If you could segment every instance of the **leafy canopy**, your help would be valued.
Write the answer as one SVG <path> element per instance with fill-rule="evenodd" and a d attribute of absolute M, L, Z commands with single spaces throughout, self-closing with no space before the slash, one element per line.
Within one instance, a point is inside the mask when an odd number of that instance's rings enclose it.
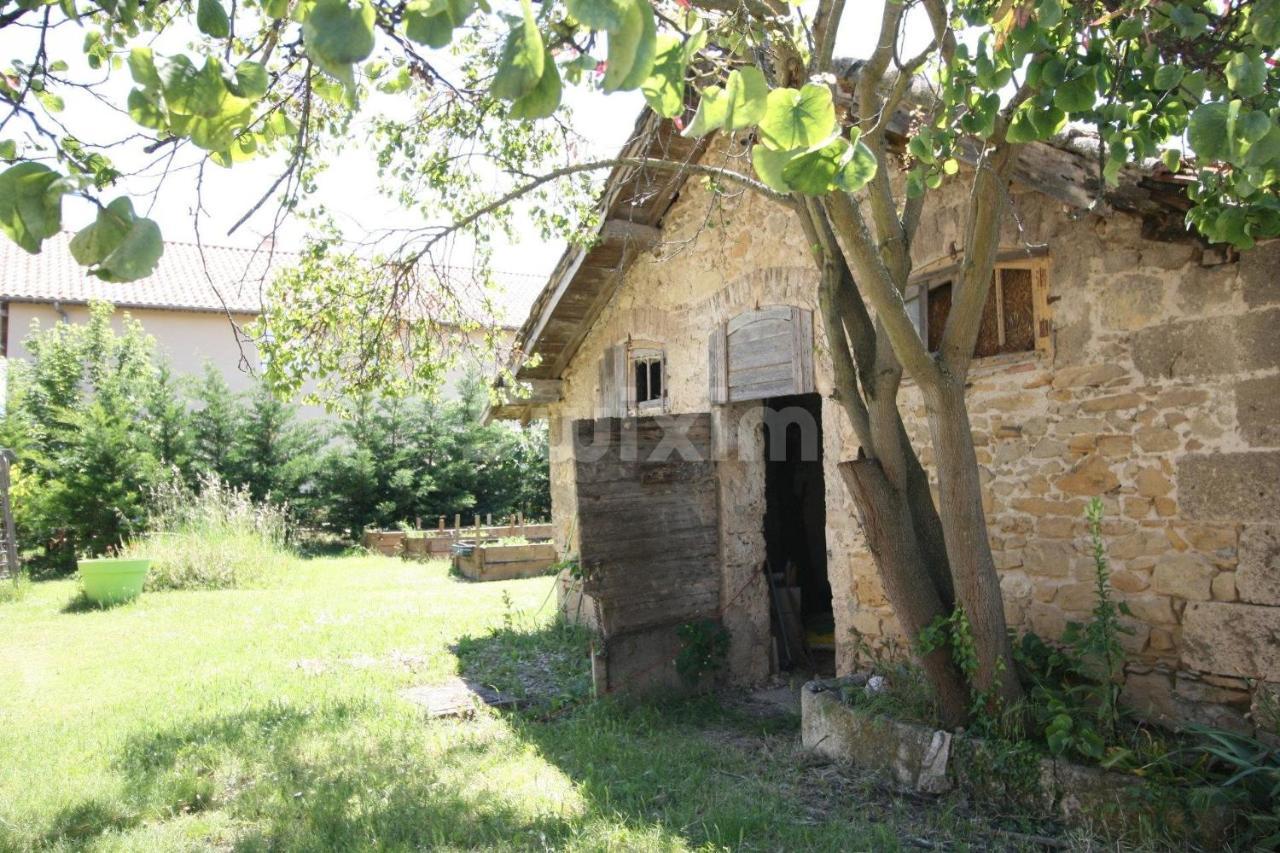
<path fill-rule="evenodd" d="M 597 87 L 605 93 L 639 90 L 651 109 L 684 125 L 686 134 L 739 133 L 751 140 L 754 177 L 776 192 L 814 195 L 861 190 L 883 165 L 865 140 L 875 117 L 852 117 L 841 107 L 829 52 L 813 33 L 814 11 L 773 1 L 734 6 L 678 0 L 569 0 L 534 4 L 528 0 L 242 0 L 196 0 L 171 7 L 159 3 L 4 0 L 0 29 L 22 26 L 42 31 L 69 18 L 85 30 L 81 58 L 97 74 L 127 70 L 132 83 L 122 108 L 154 147 L 192 145 L 219 166 L 279 153 L 296 165 L 317 135 L 338 135 L 370 87 L 394 95 L 418 86 L 451 86 L 488 119 L 519 124 L 560 114 L 565 86 Z M 1113 184 L 1127 165 L 1161 157 L 1171 170 L 1195 158 L 1188 222 L 1210 239 L 1243 247 L 1280 234 L 1280 103 L 1275 58 L 1280 39 L 1280 0 L 954 0 L 910 0 L 932 14 L 936 39 L 921 60 L 903 67 L 933 82 L 929 104 L 908 98 L 907 190 L 918 197 L 956 173 L 966 148 L 1003 138 L 1017 144 L 1049 139 L 1073 122 L 1093 126 L 1100 137 L 1099 179 Z M 58 90 L 106 90 L 100 80 L 76 79 L 43 38 L 33 57 L 12 56 L 0 85 L 8 116 L 0 126 L 0 230 L 30 253 L 60 229 L 65 196 L 85 197 L 99 207 L 98 219 L 76 237 L 76 258 L 104 280 L 125 281 L 148 275 L 163 248 L 159 227 L 135 212 L 128 198 L 100 199 L 119 179 L 107 140 L 76 139 L 56 120 L 65 103 Z M 152 46 L 177 24 L 202 37 L 182 52 Z M 793 56 L 810 63 L 798 76 L 792 67 L 780 84 L 780 66 Z M 466 78 L 456 83 L 442 70 L 462 64 Z M 284 184 L 285 194 L 305 192 L 306 180 Z M 847 15 L 846 26 L 869 11 L 860 6 Z"/>

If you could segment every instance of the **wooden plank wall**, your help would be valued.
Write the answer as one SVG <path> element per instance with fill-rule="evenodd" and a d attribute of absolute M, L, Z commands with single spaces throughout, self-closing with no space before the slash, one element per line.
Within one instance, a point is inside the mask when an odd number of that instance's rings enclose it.
<path fill-rule="evenodd" d="M 711 425 L 709 413 L 692 416 L 679 447 L 693 450 L 694 460 L 675 452 L 657 460 L 653 452 L 664 445 L 663 418 L 614 418 L 574 422 L 580 556 L 586 579 L 585 590 L 599 602 L 603 635 L 608 637 L 719 615 L 719 552 L 718 494 L 711 452 Z"/>

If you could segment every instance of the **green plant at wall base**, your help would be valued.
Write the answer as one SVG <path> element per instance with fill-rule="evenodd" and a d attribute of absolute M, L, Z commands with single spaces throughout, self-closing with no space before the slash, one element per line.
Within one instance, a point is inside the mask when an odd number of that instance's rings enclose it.
<path fill-rule="evenodd" d="M 971 686 L 969 711 L 972 725 L 985 734 L 994 735 L 1003 731 L 1010 719 L 1005 705 L 996 689 L 978 689 L 972 686 L 979 667 L 977 648 L 971 625 L 967 615 L 962 607 L 957 606 L 950 614 L 938 617 L 921 631 L 916 641 L 917 650 L 921 657 L 941 648 L 948 648 L 953 661 L 964 675 Z"/>
<path fill-rule="evenodd" d="M 683 624 L 677 628 L 677 635 L 683 645 L 675 658 L 676 671 L 687 683 L 694 684 L 723 670 L 727 663 L 730 638 L 728 630 L 716 620 L 705 619 Z"/>
<path fill-rule="evenodd" d="M 1017 660 L 1032 681 L 1029 708 L 1051 751 L 1056 755 L 1076 755 L 1096 762 L 1108 758 L 1108 747 L 1115 744 L 1121 716 L 1119 702 L 1125 655 L 1119 637 L 1132 631 L 1120 622 L 1121 615 L 1131 615 L 1123 602 L 1116 602 L 1111 591 L 1109 564 L 1102 535 L 1103 505 L 1096 497 L 1086 507 L 1094 563 L 1095 601 L 1088 623 L 1068 623 L 1060 648 L 1051 646 L 1032 633 L 1025 634 L 1015 648 Z M 1126 750 L 1118 750 L 1113 757 L 1118 761 Z"/>
<path fill-rule="evenodd" d="M 1204 786 L 1197 791 L 1196 803 L 1200 805 L 1215 803 L 1227 805 L 1241 812 L 1246 823 L 1243 840 L 1259 849 L 1273 850 L 1280 849 L 1280 748 L 1256 738 L 1201 726 L 1190 726 L 1187 731 L 1201 739 L 1198 750 L 1210 758 L 1210 769 L 1223 773 L 1226 777 L 1210 786 Z"/>

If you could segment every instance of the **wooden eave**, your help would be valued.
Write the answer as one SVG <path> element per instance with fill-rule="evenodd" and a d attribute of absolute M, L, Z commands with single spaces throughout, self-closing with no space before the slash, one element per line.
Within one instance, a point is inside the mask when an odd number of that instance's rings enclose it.
<path fill-rule="evenodd" d="M 558 379 L 580 346 L 587 333 L 620 284 L 625 271 L 635 257 L 657 243 L 662 221 L 687 177 L 683 172 L 617 166 L 610 174 L 599 206 L 601 226 L 587 246 L 571 246 L 563 255 L 516 337 L 517 350 L 527 359 L 536 355 L 538 361 L 520 367 L 515 373 L 521 379 Z M 672 123 L 645 109 L 637 123 L 635 135 L 619 154 L 619 158 L 648 158 L 694 163 L 703 155 L 708 141 L 683 138 Z"/>

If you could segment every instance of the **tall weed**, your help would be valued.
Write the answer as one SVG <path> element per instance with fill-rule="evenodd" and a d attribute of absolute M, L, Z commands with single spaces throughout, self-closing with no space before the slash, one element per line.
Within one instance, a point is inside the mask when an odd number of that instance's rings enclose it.
<path fill-rule="evenodd" d="M 248 489 L 238 489 L 223 482 L 215 474 L 203 477 L 198 491 L 192 491 L 177 477 L 154 490 L 148 524 L 149 534 L 129 540 L 122 555 L 152 559 L 152 567 L 148 579 L 149 589 L 224 588 L 248 584 L 286 567 L 293 555 L 288 547 L 289 527 L 288 507 L 252 501 Z"/>

